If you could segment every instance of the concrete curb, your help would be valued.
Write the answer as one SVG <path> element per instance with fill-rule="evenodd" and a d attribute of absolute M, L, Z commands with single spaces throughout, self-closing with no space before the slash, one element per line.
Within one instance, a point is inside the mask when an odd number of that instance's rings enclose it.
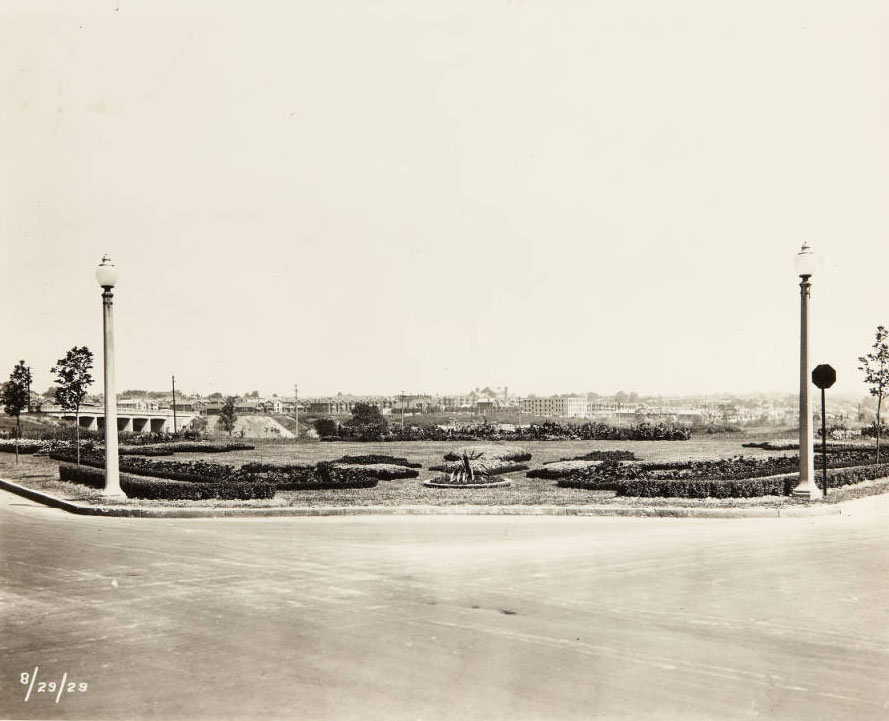
<path fill-rule="evenodd" d="M 803 505 L 782 507 L 702 508 L 671 506 L 525 506 L 521 505 L 499 506 L 477 506 L 465 505 L 443 506 L 395 506 L 239 508 L 139 508 L 85 505 L 74 503 L 0 479 L 0 488 L 33 501 L 77 515 L 141 518 L 209 518 L 296 517 L 409 515 L 431 515 L 548 516 L 625 517 L 660 518 L 792 518 L 842 515 L 844 506 L 880 496 L 874 496 L 832 504 Z"/>

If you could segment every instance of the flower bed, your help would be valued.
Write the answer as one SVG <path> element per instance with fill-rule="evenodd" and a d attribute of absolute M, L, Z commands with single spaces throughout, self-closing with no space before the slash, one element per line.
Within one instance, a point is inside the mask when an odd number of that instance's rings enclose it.
<path fill-rule="evenodd" d="M 557 482 L 559 487 L 593 490 L 615 490 L 618 496 L 679 498 L 745 498 L 774 495 L 787 497 L 799 482 L 799 471 L 760 475 L 749 475 L 758 469 L 765 472 L 769 464 L 758 465 L 747 462 L 753 459 L 744 459 L 746 463 L 738 464 L 737 459 L 730 459 L 726 463 L 714 461 L 691 464 L 685 470 L 645 471 L 645 464 L 627 465 L 604 462 L 597 467 L 575 472 Z M 889 476 L 889 464 L 871 464 L 861 466 L 833 469 L 828 469 L 828 488 L 834 488 Z M 799 460 L 791 459 L 797 469 Z M 720 470 L 727 475 L 716 475 Z M 821 484 L 820 476 L 814 480 Z"/>
<path fill-rule="evenodd" d="M 31 454 L 50 449 L 53 441 L 49 441 L 28 439 L 19 439 L 17 442 L 19 454 Z M 16 453 L 16 439 L 0 439 L 0 452 Z"/>
<path fill-rule="evenodd" d="M 251 480 L 248 474 L 241 473 L 241 469 L 225 464 L 217 464 L 200 461 L 156 461 L 140 456 L 124 456 L 119 458 L 120 471 L 138 475 L 198 483 L 219 482 L 226 480 Z M 104 453 L 98 452 L 81 453 L 80 465 L 104 469 L 105 462 Z M 70 463 L 76 460 L 75 453 L 68 451 L 50 453 L 50 458 Z"/>
<path fill-rule="evenodd" d="M 214 483 L 197 483 L 138 477 L 124 472 L 120 477 L 121 490 L 130 498 L 174 500 L 186 500 L 221 499 L 244 500 L 273 498 L 276 490 L 274 484 L 254 481 L 226 481 Z M 87 466 L 62 463 L 59 467 L 59 475 L 61 480 L 80 484 L 102 489 L 106 480 L 104 470 Z"/>
<path fill-rule="evenodd" d="M 360 488 L 370 488 L 377 485 L 379 477 L 370 472 L 371 466 L 357 466 L 351 467 L 324 462 L 313 465 L 309 464 L 279 464 L 252 462 L 241 467 L 240 471 L 250 477 L 273 483 L 278 490 L 296 491 L 303 490 Z M 414 474 L 416 476 L 416 471 L 408 471 Z M 410 470 L 399 467 L 400 470 Z"/>

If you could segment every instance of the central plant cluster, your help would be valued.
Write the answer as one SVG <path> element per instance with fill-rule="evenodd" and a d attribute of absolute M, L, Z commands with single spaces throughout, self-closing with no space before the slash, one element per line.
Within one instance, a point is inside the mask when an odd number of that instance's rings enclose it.
<path fill-rule="evenodd" d="M 527 470 L 527 466 L 516 462 L 522 460 L 530 460 L 531 454 L 519 449 L 511 449 L 496 446 L 465 448 L 455 452 L 449 452 L 444 455 L 445 464 L 431 466 L 430 470 L 445 474 L 425 483 L 427 485 L 438 486 L 442 485 L 459 486 L 487 485 L 491 483 L 490 477 L 516 471 Z M 508 481 L 498 481 L 498 485 L 507 485 Z"/>

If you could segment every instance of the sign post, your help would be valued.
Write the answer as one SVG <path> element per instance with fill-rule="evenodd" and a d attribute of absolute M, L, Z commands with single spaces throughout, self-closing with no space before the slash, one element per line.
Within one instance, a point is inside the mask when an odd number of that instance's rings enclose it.
<path fill-rule="evenodd" d="M 821 411 L 822 433 L 822 457 L 823 491 L 826 498 L 828 493 L 827 470 L 826 433 L 825 390 L 830 387 L 836 382 L 836 371 L 829 365 L 824 364 L 816 366 L 811 375 L 813 383 L 821 390 Z"/>

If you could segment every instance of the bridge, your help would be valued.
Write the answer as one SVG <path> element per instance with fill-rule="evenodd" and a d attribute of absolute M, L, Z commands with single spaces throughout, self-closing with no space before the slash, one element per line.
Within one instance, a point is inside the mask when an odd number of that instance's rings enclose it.
<path fill-rule="evenodd" d="M 127 408 L 117 408 L 117 424 L 119 432 L 135 433 L 140 434 L 173 432 L 174 428 L 173 414 L 172 410 L 146 410 Z M 81 408 L 79 416 L 79 426 L 85 430 L 102 430 L 105 426 L 105 417 L 104 408 L 92 406 L 86 406 Z M 76 420 L 74 412 L 60 409 L 51 409 L 32 414 L 36 416 L 50 417 L 72 422 Z M 176 412 L 176 427 L 181 430 L 189 424 L 197 415 L 193 412 Z"/>

